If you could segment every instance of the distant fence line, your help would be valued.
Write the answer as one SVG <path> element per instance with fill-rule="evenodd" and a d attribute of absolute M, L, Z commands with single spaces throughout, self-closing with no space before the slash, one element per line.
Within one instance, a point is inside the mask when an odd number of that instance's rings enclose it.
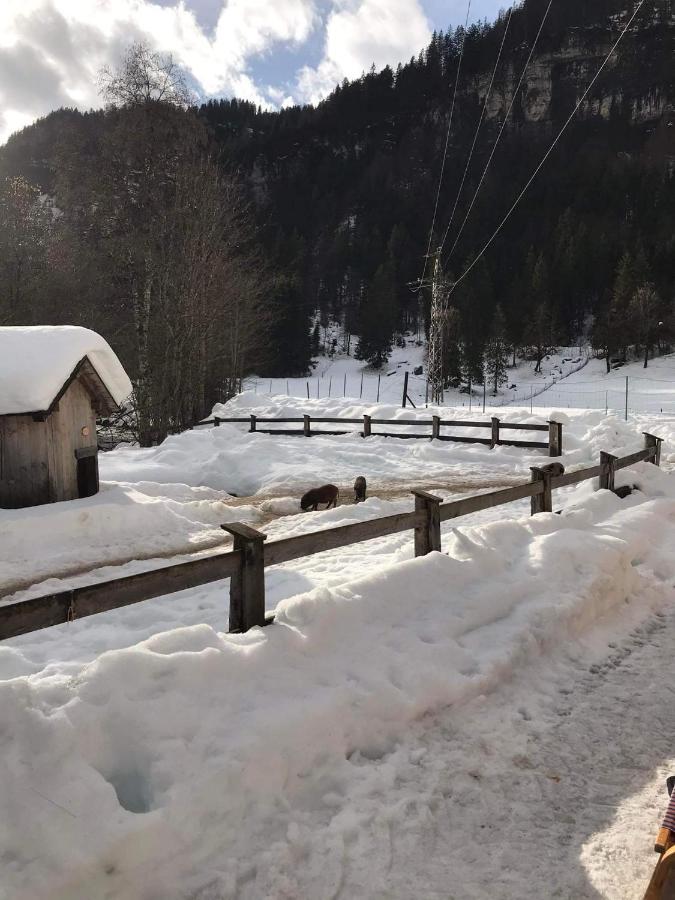
<path fill-rule="evenodd" d="M 332 417 L 313 417 L 306 414 L 300 417 L 261 417 L 252 414 L 247 417 L 215 417 L 200 422 L 199 425 L 244 424 L 249 425 L 249 431 L 271 435 L 300 436 L 343 436 L 354 432 L 350 430 L 312 430 L 312 424 L 325 424 L 360 425 L 363 429 L 357 433 L 363 438 L 380 437 L 407 439 L 427 439 L 463 443 L 476 443 L 491 447 L 508 446 L 548 450 L 550 456 L 559 456 L 562 452 L 563 440 L 562 423 L 550 421 L 546 424 L 532 424 L 503 422 L 497 417 L 492 417 L 489 422 L 475 422 L 445 419 L 435 415 L 430 419 L 380 419 L 365 415 L 360 418 Z M 527 441 L 503 438 L 502 431 L 547 432 L 547 441 Z M 443 427 L 485 429 L 490 431 L 490 438 L 442 434 Z M 373 432 L 373 426 L 404 426 L 430 429 L 430 433 L 424 434 L 393 432 Z M 293 429 L 263 428 L 259 425 L 280 425 L 295 424 L 303 426 Z"/>
<path fill-rule="evenodd" d="M 265 612 L 265 568 L 329 550 L 413 530 L 415 557 L 441 550 L 441 523 L 467 515 L 527 498 L 531 498 L 531 515 L 552 511 L 552 490 L 599 477 L 599 487 L 613 491 L 616 471 L 644 460 L 660 465 L 661 439 L 646 432 L 644 449 L 621 458 L 602 452 L 599 465 L 557 476 L 553 465 L 532 468 L 531 482 L 517 486 L 444 503 L 440 498 L 424 491 L 414 490 L 415 508 L 411 511 L 273 541 L 265 545 L 266 535 L 240 522 L 220 526 L 232 535 L 234 550 L 125 577 L 0 606 L 0 641 L 9 638 L 220 580 L 230 578 L 230 632 L 241 632 L 271 623 L 275 616 Z"/>

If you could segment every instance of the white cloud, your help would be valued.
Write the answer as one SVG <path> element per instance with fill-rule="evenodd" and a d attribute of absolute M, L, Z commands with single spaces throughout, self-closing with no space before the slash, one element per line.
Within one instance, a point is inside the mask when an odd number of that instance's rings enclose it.
<path fill-rule="evenodd" d="M 323 59 L 316 68 L 304 67 L 298 75 L 297 93 L 301 101 L 314 103 L 325 97 L 343 78 L 357 78 L 374 63 L 377 68 L 407 60 L 428 44 L 431 34 L 430 25 L 418 0 L 334 0 L 334 7 L 328 18 Z"/>
<path fill-rule="evenodd" d="M 364 70 L 407 60 L 429 42 L 430 26 L 419 0 L 208 0 L 208 24 L 204 24 L 206 9 L 202 0 L 0 0 L 0 143 L 13 131 L 59 106 L 96 107 L 101 103 L 97 88 L 100 67 L 117 64 L 127 46 L 134 40 L 144 40 L 155 50 L 172 53 L 177 62 L 186 69 L 203 95 L 234 95 L 265 106 L 283 107 L 295 102 L 318 102 L 345 78 L 359 77 Z M 281 47 L 301 46 L 319 26 L 325 28 L 322 60 L 316 67 L 303 66 L 298 72 L 293 89 L 288 84 L 259 84 L 251 73 L 254 62 Z"/>
<path fill-rule="evenodd" d="M 303 44 L 318 21 L 314 0 L 223 0 L 213 33 L 207 33 L 183 0 L 168 6 L 144 0 L 0 0 L 0 142 L 18 126 L 61 105 L 87 107 L 100 105 L 97 89 L 97 71 L 105 64 L 115 64 L 128 44 L 137 39 L 146 40 L 153 49 L 172 53 L 205 94 L 228 93 L 266 105 L 267 98 L 248 72 L 249 61 L 279 44 Z"/>

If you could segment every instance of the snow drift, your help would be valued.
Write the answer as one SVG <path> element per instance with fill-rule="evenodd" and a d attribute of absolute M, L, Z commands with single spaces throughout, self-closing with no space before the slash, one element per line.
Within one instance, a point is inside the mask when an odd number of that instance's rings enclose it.
<path fill-rule="evenodd" d="M 0 682 L 1 727 L 0 848 L 4 862 L 0 895 L 17 900 L 47 898 L 208 898 L 280 896 L 332 897 L 339 888 L 339 874 L 323 864 L 330 846 L 349 843 L 360 824 L 351 818 L 347 801 L 350 790 L 382 792 L 381 773 L 369 772 L 366 761 L 386 757 L 418 717 L 490 691 L 530 657 L 552 649 L 632 604 L 648 609 L 660 597 L 651 585 L 675 574 L 669 548 L 675 539 L 675 500 L 635 495 L 624 502 L 602 491 L 573 506 L 566 513 L 453 529 L 446 553 L 409 561 L 333 589 L 316 590 L 281 602 L 274 627 L 229 637 L 203 625 L 169 631 L 129 648 L 107 652 L 74 675 L 56 671 Z M 669 476 L 643 463 L 637 470 L 651 493 L 670 494 Z"/>

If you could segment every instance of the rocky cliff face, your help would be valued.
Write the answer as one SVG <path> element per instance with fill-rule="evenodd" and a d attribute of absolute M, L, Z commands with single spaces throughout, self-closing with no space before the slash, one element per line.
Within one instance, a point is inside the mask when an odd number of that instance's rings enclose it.
<path fill-rule="evenodd" d="M 672 116 L 675 99 L 675 71 L 673 56 L 675 45 L 675 13 L 671 12 L 667 20 L 636 29 L 628 60 L 620 50 L 611 59 L 580 111 L 581 117 L 598 117 L 608 121 L 613 115 L 634 124 L 657 123 L 663 116 Z M 541 125 L 555 122 L 563 110 L 568 111 L 579 99 L 610 51 L 616 38 L 606 35 L 602 41 L 590 40 L 586 34 L 576 31 L 555 51 L 538 54 L 531 62 L 515 105 L 514 121 Z M 504 73 L 494 86 L 487 106 L 487 120 L 501 121 L 508 110 L 521 75 L 523 62 L 508 64 Z M 482 104 L 488 91 L 491 73 L 487 72 L 473 80 L 468 89 Z"/>

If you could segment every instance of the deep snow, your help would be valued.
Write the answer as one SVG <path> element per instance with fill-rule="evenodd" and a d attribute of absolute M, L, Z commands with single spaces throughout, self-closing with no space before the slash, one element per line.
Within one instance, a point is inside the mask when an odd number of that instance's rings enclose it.
<path fill-rule="evenodd" d="M 619 473 L 617 481 L 641 486 L 624 502 L 588 483 L 556 493 L 555 514 L 530 518 L 523 502 L 444 525 L 443 553 L 413 560 L 411 534 L 390 537 L 297 561 L 266 572 L 268 604 L 278 610 L 274 627 L 227 636 L 227 581 L 17 638 L 0 644 L 0 851 L 2 900 L 112 898 L 123 900 L 255 898 L 562 897 L 634 898 L 655 862 L 648 849 L 661 812 L 661 774 L 675 762 L 667 716 L 658 714 L 672 699 L 667 678 L 655 678 L 670 661 L 675 572 L 675 488 L 668 470 L 675 460 L 670 424 L 651 428 L 665 438 L 664 471 L 645 463 Z M 277 537 L 411 508 L 406 483 L 435 485 L 442 495 L 526 479 L 543 454 L 519 449 L 358 438 L 265 436 L 225 426 L 194 430 L 150 450 L 124 448 L 101 457 L 106 490 L 89 500 L 0 514 L 0 552 L 6 589 L 22 576 L 37 582 L 17 598 L 164 563 L 158 559 L 76 573 L 78 569 L 121 561 L 140 548 L 158 554 L 210 552 L 221 522 L 241 518 Z M 601 448 L 619 454 L 639 448 L 648 420 L 623 421 L 599 412 L 546 412 L 564 420 L 567 468 L 596 463 Z M 297 496 L 309 479 L 336 480 L 346 489 L 363 472 L 374 489 L 367 504 L 297 515 Z M 288 414 L 299 401 L 248 394 L 229 404 L 224 414 Z M 385 407 L 375 410 L 340 401 L 315 401 L 317 414 L 430 415 Z M 376 491 L 392 481 L 403 491 L 396 499 Z M 526 410 L 500 410 L 511 421 L 530 417 Z M 21 542 L 32 533 L 32 554 L 22 553 Z M 51 571 L 63 577 L 39 584 Z"/>
<path fill-rule="evenodd" d="M 14 414 L 47 410 L 79 362 L 87 356 L 115 401 L 120 404 L 131 395 L 132 385 L 118 358 L 106 341 L 98 334 L 88 329 L 76 326 L 13 326 L 0 328 L 0 414 Z"/>

